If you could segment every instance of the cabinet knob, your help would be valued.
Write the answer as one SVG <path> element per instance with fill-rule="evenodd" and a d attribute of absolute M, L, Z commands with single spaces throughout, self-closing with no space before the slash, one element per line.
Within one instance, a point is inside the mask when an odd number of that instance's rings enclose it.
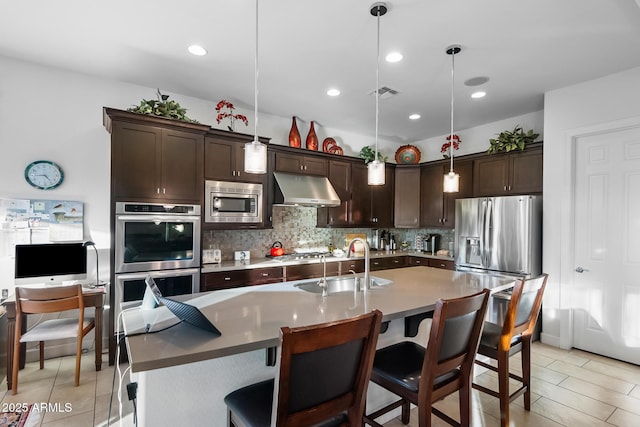
<path fill-rule="evenodd" d="M 421 264 L 421 260 L 415 260 L 415 264 Z"/>
<path fill-rule="evenodd" d="M 399 260 L 395 259 L 392 261 L 397 264 L 398 262 L 399 264 Z"/>
<path fill-rule="evenodd" d="M 226 281 L 230 281 L 231 279 L 231 277 L 224 277 L 225 282 Z"/>
<path fill-rule="evenodd" d="M 158 186 L 157 190 L 157 194 L 160 194 L 160 189 Z"/>
<path fill-rule="evenodd" d="M 269 275 L 269 273 L 262 273 L 263 278 L 264 277 L 268 277 Z"/>

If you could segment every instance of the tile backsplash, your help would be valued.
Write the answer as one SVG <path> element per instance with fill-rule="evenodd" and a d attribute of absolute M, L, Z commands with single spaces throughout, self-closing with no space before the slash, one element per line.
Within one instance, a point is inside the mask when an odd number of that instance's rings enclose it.
<path fill-rule="evenodd" d="M 286 252 L 292 252 L 296 249 L 315 249 L 326 248 L 331 244 L 338 248 L 346 246 L 346 234 L 363 233 L 371 239 L 373 229 L 365 228 L 317 228 L 317 208 L 311 207 L 273 206 L 273 228 L 261 230 L 204 230 L 203 235 L 203 249 L 220 249 L 222 254 L 222 260 L 232 260 L 234 251 L 245 250 L 250 251 L 251 258 L 262 258 L 268 254 L 273 243 L 277 241 L 281 242 Z M 400 243 L 404 241 L 409 242 L 410 248 L 414 249 L 415 238 L 417 234 L 437 234 L 441 235 L 439 244 L 440 248 L 448 249 L 448 244 L 453 241 L 454 235 L 453 230 L 436 229 L 409 229 L 389 228 L 388 231 L 394 235 L 399 247 Z"/>

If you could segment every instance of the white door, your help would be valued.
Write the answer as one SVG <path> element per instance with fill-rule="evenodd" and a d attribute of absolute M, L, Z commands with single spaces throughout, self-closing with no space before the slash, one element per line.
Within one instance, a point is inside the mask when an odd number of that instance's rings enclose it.
<path fill-rule="evenodd" d="M 633 363 L 640 364 L 640 124 L 626 128 L 614 129 L 605 132 L 577 137 L 575 143 L 574 255 L 572 296 L 574 311 L 574 347 Z"/>

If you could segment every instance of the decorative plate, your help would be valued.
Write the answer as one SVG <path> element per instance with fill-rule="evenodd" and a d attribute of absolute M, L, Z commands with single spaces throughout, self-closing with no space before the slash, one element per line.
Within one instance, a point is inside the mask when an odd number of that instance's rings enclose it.
<path fill-rule="evenodd" d="M 324 139 L 322 148 L 324 152 L 330 153 L 332 154 L 343 155 L 343 149 L 337 145 L 337 143 L 334 138 L 329 137 Z"/>
<path fill-rule="evenodd" d="M 409 145 L 404 145 L 398 148 L 395 154 L 396 163 L 401 164 L 418 164 L 420 160 L 421 156 L 420 150 L 416 147 L 408 144 Z"/>

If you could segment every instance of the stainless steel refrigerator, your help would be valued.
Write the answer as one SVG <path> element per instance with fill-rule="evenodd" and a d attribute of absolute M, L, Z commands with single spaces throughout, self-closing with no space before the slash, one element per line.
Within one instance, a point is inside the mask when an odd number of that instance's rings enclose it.
<path fill-rule="evenodd" d="M 507 274 L 521 277 L 536 276 L 541 273 L 541 246 L 542 196 L 521 195 L 515 196 L 473 198 L 456 200 L 455 219 L 455 257 L 457 270 Z"/>

